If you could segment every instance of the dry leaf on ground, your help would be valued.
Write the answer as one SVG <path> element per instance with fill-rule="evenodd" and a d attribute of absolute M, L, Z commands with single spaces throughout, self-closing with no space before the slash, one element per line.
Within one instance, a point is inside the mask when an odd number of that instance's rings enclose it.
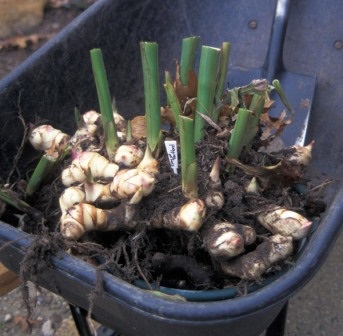
<path fill-rule="evenodd" d="M 53 34 L 30 34 L 32 35 L 19 36 L 11 37 L 1 40 L 0 41 L 0 50 L 9 49 L 24 49 L 28 47 L 29 46 L 37 46 L 40 40 L 47 40 L 51 38 Z"/>

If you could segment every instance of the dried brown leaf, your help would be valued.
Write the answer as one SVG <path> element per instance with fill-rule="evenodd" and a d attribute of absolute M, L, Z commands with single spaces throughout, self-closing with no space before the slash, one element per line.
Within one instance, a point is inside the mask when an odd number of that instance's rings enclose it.
<path fill-rule="evenodd" d="M 33 320 L 29 319 L 25 316 L 19 315 L 15 315 L 14 318 L 14 323 L 20 327 L 22 332 L 25 333 L 30 333 L 31 329 L 35 327 L 38 327 L 41 323 L 41 321 L 39 320 Z"/>
<path fill-rule="evenodd" d="M 161 118 L 163 123 L 168 123 L 172 125 L 175 125 L 175 121 L 174 116 L 172 110 L 169 106 L 165 106 L 167 107 L 161 107 L 160 114 L 161 114 Z"/>
<path fill-rule="evenodd" d="M 289 125 L 291 122 L 291 120 L 286 118 L 287 115 L 285 109 L 280 115 L 279 117 L 272 117 L 267 113 L 262 113 L 261 116 L 260 120 L 263 127 L 263 132 L 261 136 L 262 144 L 265 146 L 267 146 L 273 138 L 280 135 L 283 131 L 285 127 Z"/>
<path fill-rule="evenodd" d="M 219 132 L 221 133 L 223 131 L 220 126 L 217 125 L 211 118 L 204 114 L 198 111 L 197 112 L 208 124 Z"/>
<path fill-rule="evenodd" d="M 136 139 L 141 139 L 146 137 L 146 123 L 145 116 L 135 116 L 131 121 L 132 136 Z"/>
<path fill-rule="evenodd" d="M 11 49 L 24 49 L 28 47 L 29 46 L 37 46 L 39 42 L 39 41 L 44 40 L 50 39 L 52 35 L 53 34 L 30 34 L 32 35 L 20 36 L 11 37 L 1 40 L 0 43 L 0 50 Z"/>
<path fill-rule="evenodd" d="M 303 168 L 299 165 L 294 164 L 286 159 L 282 159 L 279 163 L 273 166 L 252 166 L 246 165 L 235 159 L 226 158 L 228 164 L 236 167 L 244 171 L 247 175 L 251 175 L 256 177 L 260 183 L 263 189 L 267 189 L 272 187 L 276 185 L 281 185 L 285 186 L 290 185 L 300 180 L 303 174 Z"/>
<path fill-rule="evenodd" d="M 189 99 L 194 98 L 196 97 L 197 93 L 197 77 L 195 72 L 190 70 L 189 75 L 188 83 L 186 86 L 182 85 L 180 78 L 180 67 L 179 63 L 177 63 L 176 68 L 176 78 L 174 83 L 174 87 L 175 91 L 180 103 L 181 109 L 183 110 L 186 103 Z M 194 111 L 192 111 L 192 105 L 189 105 L 185 112 L 185 115 L 188 115 L 194 113 Z"/>

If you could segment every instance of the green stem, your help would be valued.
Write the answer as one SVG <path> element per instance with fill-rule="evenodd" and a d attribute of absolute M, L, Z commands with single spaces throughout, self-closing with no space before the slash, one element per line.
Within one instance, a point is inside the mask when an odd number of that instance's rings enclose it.
<path fill-rule="evenodd" d="M 29 197 L 30 196 L 39 189 L 40 185 L 44 182 L 45 178 L 51 173 L 59 159 L 55 157 L 48 154 L 44 154 L 41 158 L 36 167 L 33 173 L 30 178 L 26 188 L 26 193 Z"/>
<path fill-rule="evenodd" d="M 238 112 L 237 118 L 229 141 L 229 147 L 227 155 L 230 158 L 238 159 L 240 155 L 244 145 L 245 136 L 248 123 L 252 115 L 251 111 L 246 109 L 240 108 Z"/>
<path fill-rule="evenodd" d="M 282 102 L 290 113 L 291 119 L 293 119 L 294 115 L 294 111 L 292 107 L 287 99 L 283 89 L 279 80 L 273 80 L 272 84 L 274 87 L 274 88 L 278 94 Z"/>
<path fill-rule="evenodd" d="M 165 84 L 169 83 L 168 82 L 172 83 L 172 77 L 170 72 L 169 71 L 165 71 Z"/>
<path fill-rule="evenodd" d="M 74 109 L 74 116 L 77 128 L 78 129 L 80 129 L 83 125 L 82 117 L 80 112 L 78 108 L 76 106 Z"/>
<path fill-rule="evenodd" d="M 160 100 L 160 94 L 158 66 L 158 45 L 154 42 L 141 42 L 140 45 L 143 73 L 145 101 L 146 134 L 147 138 L 147 143 L 152 153 L 155 153 L 160 144 L 161 134 Z"/>
<path fill-rule="evenodd" d="M 220 49 L 206 46 L 203 46 L 201 53 L 198 79 L 197 98 L 196 111 L 208 116 L 213 120 L 213 113 L 216 84 L 218 68 L 220 57 Z M 201 140 L 204 134 L 204 129 L 205 121 L 200 115 L 196 113 L 195 118 L 194 141 L 197 142 Z"/>
<path fill-rule="evenodd" d="M 189 71 L 194 70 L 194 66 L 195 62 L 196 52 L 200 36 L 193 36 L 195 37 L 184 38 L 182 41 L 182 45 L 180 63 L 180 79 L 181 83 L 184 87 L 188 85 L 189 75 Z"/>
<path fill-rule="evenodd" d="M 198 193 L 197 182 L 197 169 L 195 153 L 194 134 L 194 123 L 193 119 L 184 116 L 180 116 L 180 135 L 181 157 L 182 190 L 185 197 L 190 198 L 196 198 Z"/>
<path fill-rule="evenodd" d="M 219 102 L 222 100 L 223 91 L 226 84 L 228 68 L 229 59 L 231 44 L 228 42 L 224 42 L 222 43 L 221 52 L 220 63 L 219 68 L 217 84 L 216 93 L 216 101 Z"/>
<path fill-rule="evenodd" d="M 253 115 L 252 122 L 254 126 L 258 126 L 261 114 L 263 111 L 265 103 L 265 101 L 264 97 L 259 94 L 254 94 L 251 101 L 249 106 L 249 110 L 253 112 Z"/>
<path fill-rule="evenodd" d="M 12 206 L 18 210 L 28 214 L 29 215 L 34 219 L 37 221 L 41 221 L 43 217 L 42 213 L 38 210 L 34 208 L 27 203 L 20 199 L 18 197 L 15 193 L 9 190 L 2 188 L 0 190 L 0 200 Z"/>
<path fill-rule="evenodd" d="M 132 139 L 132 131 L 131 120 L 129 120 L 127 121 L 126 136 L 126 142 L 130 142 Z"/>
<path fill-rule="evenodd" d="M 265 103 L 265 99 L 259 94 L 254 94 L 250 104 L 249 109 L 252 113 L 250 117 L 248 119 L 248 124 L 246 129 L 246 133 L 245 137 L 244 144 L 248 150 L 250 150 L 255 136 L 258 131 L 259 127 L 259 123 L 261 114 L 263 111 Z"/>
<path fill-rule="evenodd" d="M 92 67 L 96 85 L 100 109 L 104 131 L 105 140 L 106 148 L 109 159 L 113 159 L 116 151 L 119 145 L 119 141 L 115 124 L 113 116 L 112 105 L 108 83 L 107 77 L 104 64 L 102 53 L 100 49 L 93 49 L 90 51 L 91 57 Z"/>
<path fill-rule="evenodd" d="M 170 106 L 172 110 L 176 125 L 176 127 L 178 130 L 180 129 L 179 118 L 182 113 L 180 104 L 174 88 L 170 81 L 165 83 L 167 84 L 164 84 L 165 91 L 166 91 L 168 101 Z"/>
<path fill-rule="evenodd" d="M 119 115 L 117 104 L 115 97 L 113 97 L 112 100 L 111 104 L 112 108 L 112 113 L 115 114 Z"/>

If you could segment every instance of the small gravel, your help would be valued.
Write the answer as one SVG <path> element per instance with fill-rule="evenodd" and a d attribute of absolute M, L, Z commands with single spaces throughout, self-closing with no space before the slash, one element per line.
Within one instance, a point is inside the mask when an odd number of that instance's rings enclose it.
<path fill-rule="evenodd" d="M 71 316 L 68 303 L 63 299 L 56 295 L 44 289 L 37 290 L 33 284 L 29 282 L 30 301 L 32 305 L 32 314 L 30 317 L 33 327 L 31 335 L 49 336 L 58 335 L 73 335 L 71 332 L 75 329 L 75 335 L 78 335 L 75 328 L 74 322 Z M 0 335 L 5 336 L 13 335 L 20 336 L 27 335 L 29 331 L 25 322 L 27 314 L 26 308 L 23 302 L 21 290 L 18 287 L 6 295 L 0 298 Z M 61 328 L 68 324 L 68 330 L 63 334 Z"/>

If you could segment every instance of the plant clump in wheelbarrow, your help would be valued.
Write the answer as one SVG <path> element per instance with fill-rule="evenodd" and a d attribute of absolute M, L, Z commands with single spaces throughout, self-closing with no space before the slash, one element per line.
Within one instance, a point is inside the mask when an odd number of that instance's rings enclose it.
<path fill-rule="evenodd" d="M 144 42 L 140 44 L 143 72 L 145 100 L 145 114 L 126 121 L 111 100 L 101 50 L 91 49 L 91 57 L 101 113 L 90 111 L 83 114 L 75 110 L 77 129 L 74 135 L 69 135 L 48 125 L 41 125 L 31 130 L 30 141 L 33 147 L 45 152 L 26 187 L 26 195 L 39 194 L 42 180 L 53 169 L 61 172 L 55 182 L 60 190 L 58 227 L 70 252 L 86 259 L 131 282 L 138 279 L 175 288 L 200 289 L 221 288 L 238 284 L 241 280 L 256 282 L 291 261 L 301 241 L 311 229 L 314 210 L 309 208 L 308 195 L 298 192 L 295 186 L 302 183 L 305 171 L 310 162 L 313 142 L 306 146 L 293 146 L 277 151 L 272 150 L 273 140 L 279 136 L 285 127 L 292 127 L 293 111 L 281 111 L 278 118 L 268 116 L 274 102 L 268 96 L 274 89 L 286 100 L 278 80 L 269 83 L 263 79 L 256 79 L 242 87 L 225 89 L 230 46 L 226 41 L 220 48 L 202 46 L 198 75 L 194 68 L 198 37 L 183 39 L 180 63 L 176 64 L 175 79 L 166 71 L 164 85 L 167 101 L 166 106 L 161 106 L 158 61 L 158 47 L 156 43 Z M 44 215 L 45 226 L 49 224 L 48 216 Z M 50 223 L 52 229 L 57 223 Z"/>

